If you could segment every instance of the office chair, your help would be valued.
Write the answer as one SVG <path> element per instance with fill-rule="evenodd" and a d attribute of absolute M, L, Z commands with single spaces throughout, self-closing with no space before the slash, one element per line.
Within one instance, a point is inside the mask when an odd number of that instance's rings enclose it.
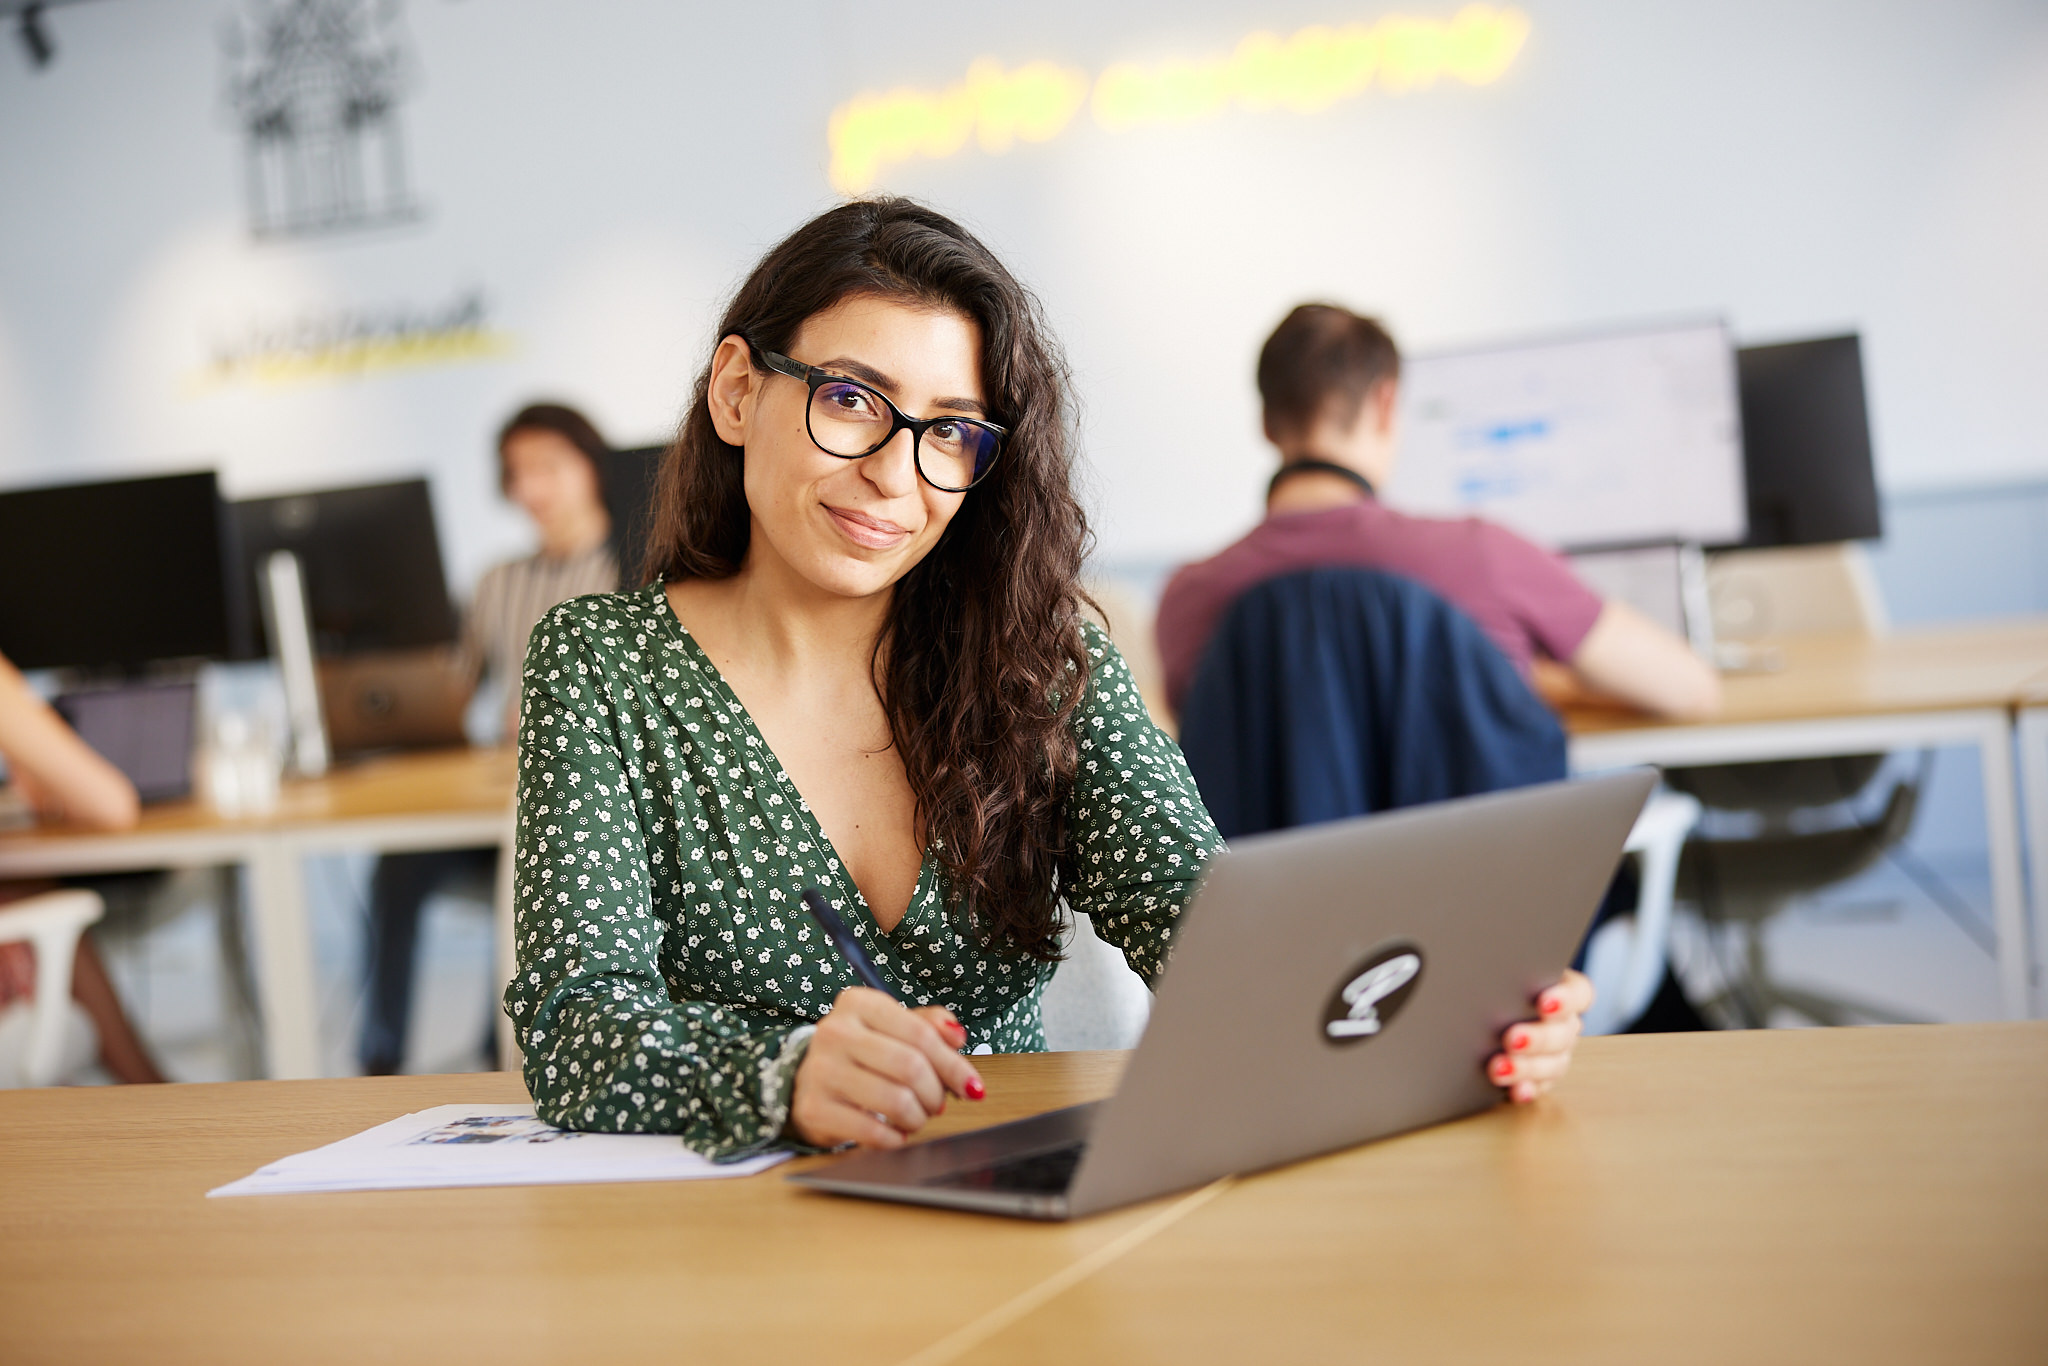
<path fill-rule="evenodd" d="M 1707 1009 L 1748 1027 L 1763 1027 L 1781 1006 L 1817 1023 L 1908 1022 L 1912 1018 L 1881 1006 L 1788 986 L 1772 977 L 1765 946 L 1765 927 L 1797 897 L 1857 876 L 1907 837 L 1916 813 L 1923 778 L 1914 772 L 1885 778 L 1887 754 L 1857 755 L 1671 770 L 1666 782 L 1699 799 L 1707 810 L 1706 833 L 1690 840 L 1679 868 L 1680 887 L 1710 927 L 1738 927 L 1745 945 L 1741 970 Z M 1744 642 L 1801 634 L 1877 635 L 1885 631 L 1885 608 L 1861 545 L 1839 544 L 1722 553 L 1709 561 L 1708 582 L 1717 640 Z M 1717 833 L 1733 824 L 1750 828 Z"/>
<path fill-rule="evenodd" d="M 1623 852 L 1637 860 L 1639 891 L 1634 912 L 1612 916 L 1595 927 L 1585 948 L 1583 970 L 1596 986 L 1596 1000 L 1582 1021 L 1583 1032 L 1591 1036 L 1624 1032 L 1643 1017 L 1670 972 L 1669 948 L 1679 866 L 1687 840 L 1700 818 L 1703 806 L 1695 797 L 1659 788 L 1631 831 Z"/>
<path fill-rule="evenodd" d="M 1050 1051 L 1127 1049 L 1135 1046 L 1149 1019 L 1151 995 L 1142 978 L 1128 966 L 1121 952 L 1095 934 L 1088 916 L 1074 912 L 1064 942 L 1065 956 L 1042 992 L 1041 1009 L 1047 1046 Z"/>
<path fill-rule="evenodd" d="M 1320 569 L 1274 579 L 1249 590 L 1227 611 L 1198 668 L 1182 717 L 1182 747 L 1212 815 L 1227 838 L 1559 779 L 1567 775 L 1563 727 L 1486 635 L 1458 609 L 1421 585 L 1376 570 Z M 1627 850 L 1639 860 L 1642 889 L 1634 913 L 1606 921 L 1586 960 L 1601 1005 L 1589 1023 L 1604 1033 L 1627 1027 L 1647 1008 L 1667 972 L 1670 914 L 1680 844 L 1700 812 L 1694 799 L 1659 793 L 1638 821 Z"/>
<path fill-rule="evenodd" d="M 1324 568 L 1279 577 L 1247 589 L 1223 615 L 1195 673 L 1181 715 L 1181 746 L 1213 819 L 1226 839 L 1548 781 L 1567 776 L 1566 742 L 1561 723 L 1471 619 L 1422 584 L 1374 569 Z"/>
<path fill-rule="evenodd" d="M 71 998 L 71 977 L 78 944 L 86 928 L 101 919 L 105 908 L 98 894 L 80 889 L 44 893 L 0 907 L 0 942 L 26 941 L 34 947 L 36 967 L 35 997 L 31 1006 L 17 1008 L 29 1020 L 18 1061 L 0 1058 L 0 1069 L 14 1074 L 24 1086 L 47 1086 L 81 1071 L 91 1063 L 97 1051 L 91 1022 Z"/>
<path fill-rule="evenodd" d="M 1733 926 L 1741 930 L 1744 950 L 1740 973 L 1705 1008 L 1747 1028 L 1767 1027 L 1775 1009 L 1786 1008 L 1820 1025 L 1921 1022 L 1914 1017 L 1879 1005 L 1787 985 L 1771 975 L 1764 930 L 1795 898 L 1859 875 L 1907 837 L 1916 814 L 1922 781 L 1915 773 L 1893 777 L 1875 816 L 1862 813 L 1880 782 L 1887 755 L 1864 755 L 1672 771 L 1667 777 L 1674 787 L 1697 797 L 1712 811 L 1743 813 L 1759 827 L 1755 833 L 1726 838 L 1697 836 L 1688 842 L 1679 869 L 1679 887 L 1710 927 Z"/>

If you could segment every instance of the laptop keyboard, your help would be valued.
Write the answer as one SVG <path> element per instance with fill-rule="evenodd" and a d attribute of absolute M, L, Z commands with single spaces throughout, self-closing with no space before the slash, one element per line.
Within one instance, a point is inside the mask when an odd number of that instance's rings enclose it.
<path fill-rule="evenodd" d="M 1039 1194 L 1058 1194 L 1068 1189 L 1085 1148 L 1085 1142 L 1076 1142 L 1064 1147 L 1004 1160 L 984 1166 L 951 1173 L 928 1179 L 924 1184 L 978 1190 Z"/>

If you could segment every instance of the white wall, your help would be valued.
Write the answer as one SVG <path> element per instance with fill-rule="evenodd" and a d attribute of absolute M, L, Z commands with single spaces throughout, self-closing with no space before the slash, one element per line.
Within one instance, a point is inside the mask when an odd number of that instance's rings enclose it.
<path fill-rule="evenodd" d="M 1865 335 L 1882 478 L 1894 490 L 2048 474 L 2048 446 L 2029 401 L 2048 372 L 2048 8 L 2032 0 L 1645 4 L 1628 0 L 1521 0 L 1531 36 L 1498 83 L 1359 97 L 1318 114 L 1228 113 L 1194 126 L 1111 134 L 1084 117 L 1047 143 L 896 166 L 883 183 L 933 201 L 979 228 L 1045 298 L 1079 371 L 1104 560 L 1159 563 L 1220 545 L 1253 516 L 1264 473 L 1249 369 L 1262 335 L 1293 301 L 1325 296 L 1384 313 L 1410 348 L 1641 316 L 1721 310 L 1746 340 L 1857 326 Z M 949 85 L 978 57 L 1079 66 L 1226 50 L 1248 31 L 1372 19 L 1396 6 L 1329 0 L 992 6 L 814 3 L 712 7 L 664 0 L 411 0 L 402 11 L 417 77 L 401 113 L 423 217 L 416 225 L 328 239 L 254 243 L 245 228 L 241 134 L 224 97 L 220 29 L 244 0 L 110 0 L 49 13 L 57 61 L 35 73 L 7 34 L 0 55 L 0 486 L 216 462 L 234 495 L 431 472 L 457 585 L 523 539 L 492 487 L 489 434 L 516 402 L 545 393 L 585 404 L 615 440 L 653 440 L 675 419 L 723 296 L 769 242 L 835 198 L 825 178 L 830 110 L 860 91 Z M 515 349 L 495 358 L 287 385 L 196 385 L 213 343 L 312 309 L 432 307 L 477 288 Z M 1456 0 L 1412 0 L 1401 11 L 1448 17 Z"/>

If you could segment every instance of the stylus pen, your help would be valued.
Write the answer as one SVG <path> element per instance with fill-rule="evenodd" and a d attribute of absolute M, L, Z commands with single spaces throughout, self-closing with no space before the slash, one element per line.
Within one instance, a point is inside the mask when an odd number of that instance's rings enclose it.
<path fill-rule="evenodd" d="M 901 997 L 882 977 L 874 964 L 844 921 L 832 907 L 817 887 L 807 887 L 801 894 L 801 899 L 830 941 L 864 985 L 884 993 L 901 1003 Z"/>

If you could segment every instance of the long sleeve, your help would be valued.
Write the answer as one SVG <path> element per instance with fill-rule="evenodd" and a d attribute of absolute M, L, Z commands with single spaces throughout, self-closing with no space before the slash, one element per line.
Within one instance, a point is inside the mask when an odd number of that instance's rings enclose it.
<path fill-rule="evenodd" d="M 800 1024 L 769 1024 L 708 1002 L 674 999 L 660 964 L 666 926 L 653 910 L 649 837 L 677 818 L 658 793 L 636 794 L 632 782 L 645 746 L 659 741 L 629 723 L 597 648 L 619 648 L 626 627 L 597 613 L 556 609 L 534 631 L 525 666 L 518 801 L 515 931 L 518 969 L 505 997 L 525 1051 L 524 1074 L 540 1117 L 560 1126 L 589 1130 L 679 1133 L 689 1147 L 715 1157 L 734 1158 L 776 1142 L 785 1124 L 794 1072 L 812 1030 Z"/>
<path fill-rule="evenodd" d="M 1121 949 L 1130 967 L 1152 985 L 1163 970 L 1180 913 L 1193 896 L 1208 859 L 1223 846 L 1177 745 L 1152 722 L 1125 662 L 1104 634 L 1090 625 L 1085 631 L 1093 665 L 1091 688 L 1074 722 L 1080 749 L 1078 772 L 1067 815 L 1077 847 L 1078 875 L 1065 897 L 1072 910 L 1089 914 L 1097 935 Z"/>

